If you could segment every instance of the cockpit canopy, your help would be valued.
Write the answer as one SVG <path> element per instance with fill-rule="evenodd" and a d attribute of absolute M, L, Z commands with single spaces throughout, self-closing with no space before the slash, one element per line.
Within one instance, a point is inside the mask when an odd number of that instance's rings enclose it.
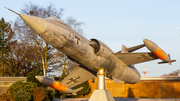
<path fill-rule="evenodd" d="M 49 18 L 44 18 L 47 20 L 55 24 L 62 24 L 68 27 L 70 27 L 68 25 L 59 19 L 54 17 L 47 17 Z"/>

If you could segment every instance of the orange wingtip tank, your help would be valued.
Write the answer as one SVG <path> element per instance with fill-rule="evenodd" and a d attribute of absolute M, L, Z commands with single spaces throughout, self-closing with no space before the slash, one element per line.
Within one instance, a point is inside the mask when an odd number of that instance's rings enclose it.
<path fill-rule="evenodd" d="M 167 55 L 161 48 L 157 47 L 157 49 L 153 52 L 152 53 L 156 55 L 156 56 L 162 60 L 164 60 L 167 56 Z"/>
<path fill-rule="evenodd" d="M 153 42 L 149 40 L 145 39 L 144 40 L 143 39 L 144 43 L 149 50 L 160 59 L 164 61 L 169 62 L 170 60 L 169 54 L 168 56 L 159 46 L 158 46 Z"/>
<path fill-rule="evenodd" d="M 56 81 L 48 77 L 42 76 L 36 76 L 36 79 L 42 83 L 47 86 L 51 86 L 50 87 L 62 92 L 68 93 L 73 95 L 77 95 L 75 94 L 84 88 L 82 87 L 78 88 L 74 90 L 62 84 L 58 81 Z"/>
<path fill-rule="evenodd" d="M 53 81 L 52 85 L 49 87 L 51 87 L 59 91 L 64 92 L 66 91 L 67 87 L 59 83 L 59 81 Z"/>
<path fill-rule="evenodd" d="M 66 87 L 68 86 L 63 85 L 58 81 L 56 81 L 48 77 L 40 76 L 36 76 L 36 80 L 37 79 L 42 83 L 47 86 L 51 86 L 50 87 L 62 92 L 69 93 L 73 93 L 74 91 L 70 88 Z"/>

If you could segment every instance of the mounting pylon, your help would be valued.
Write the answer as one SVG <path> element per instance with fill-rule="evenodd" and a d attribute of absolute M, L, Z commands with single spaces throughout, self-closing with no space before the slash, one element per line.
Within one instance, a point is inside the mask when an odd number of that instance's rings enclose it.
<path fill-rule="evenodd" d="M 141 72 L 145 75 L 143 76 L 146 77 L 146 73 L 151 73 L 149 71 L 145 71 L 145 64 L 144 67 L 144 71 Z"/>
<path fill-rule="evenodd" d="M 106 73 L 105 75 L 105 69 L 103 68 L 99 70 L 98 70 L 97 74 L 98 80 L 98 89 L 94 90 L 89 100 L 90 101 L 115 101 L 113 97 L 108 89 L 105 89 L 105 77 Z"/>

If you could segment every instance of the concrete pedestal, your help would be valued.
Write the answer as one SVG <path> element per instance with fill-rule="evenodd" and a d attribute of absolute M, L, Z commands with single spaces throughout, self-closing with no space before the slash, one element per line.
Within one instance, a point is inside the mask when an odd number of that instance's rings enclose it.
<path fill-rule="evenodd" d="M 91 96 L 89 100 L 90 101 L 115 101 L 113 97 L 108 89 L 104 90 L 106 89 L 98 89 L 94 90 L 94 91 Z"/>
<path fill-rule="evenodd" d="M 98 89 L 94 90 L 94 91 L 91 96 L 89 100 L 90 101 L 115 101 L 113 97 L 108 89 L 105 89 L 105 72 L 104 68 L 100 69 L 99 69 L 97 74 L 98 80 Z"/>

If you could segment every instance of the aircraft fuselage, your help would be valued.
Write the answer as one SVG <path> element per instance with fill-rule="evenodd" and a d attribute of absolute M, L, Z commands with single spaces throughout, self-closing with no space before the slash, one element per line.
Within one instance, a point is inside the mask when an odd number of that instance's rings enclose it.
<path fill-rule="evenodd" d="M 53 17 L 47 18 L 40 18 L 32 16 L 24 15 L 20 14 L 20 17 L 37 33 L 45 40 L 54 47 L 58 50 L 62 52 L 71 58 L 76 61 L 81 65 L 90 69 L 97 72 L 98 69 L 104 68 L 108 72 L 106 73 L 116 79 L 124 81 L 127 83 L 136 83 L 140 80 L 140 75 L 138 71 L 134 68 L 132 68 L 120 60 L 114 55 L 112 50 L 110 48 L 100 41 L 96 39 L 87 40 L 87 39 L 73 30 L 63 22 L 62 21 L 58 19 Z"/>

